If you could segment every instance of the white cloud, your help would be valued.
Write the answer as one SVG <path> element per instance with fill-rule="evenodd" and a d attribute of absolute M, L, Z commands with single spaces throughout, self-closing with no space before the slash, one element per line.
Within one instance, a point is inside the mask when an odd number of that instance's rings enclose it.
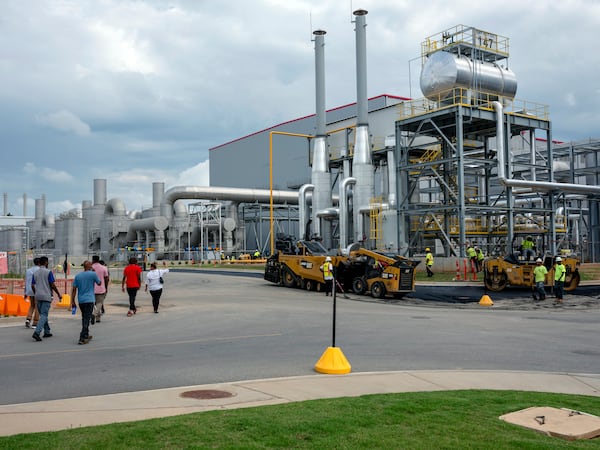
<path fill-rule="evenodd" d="M 64 171 L 45 167 L 38 167 L 33 163 L 27 162 L 23 169 L 26 174 L 39 177 L 46 181 L 54 183 L 64 183 L 72 181 L 73 177 L 68 173 Z"/>
<path fill-rule="evenodd" d="M 74 114 L 66 110 L 61 110 L 56 112 L 43 115 L 37 115 L 36 120 L 41 124 L 63 131 L 73 133 L 80 136 L 86 136 L 90 134 L 90 126 Z"/>
<path fill-rule="evenodd" d="M 177 185 L 210 186 L 209 179 L 209 159 L 198 164 L 193 167 L 187 169 L 180 173 L 177 178 Z"/>

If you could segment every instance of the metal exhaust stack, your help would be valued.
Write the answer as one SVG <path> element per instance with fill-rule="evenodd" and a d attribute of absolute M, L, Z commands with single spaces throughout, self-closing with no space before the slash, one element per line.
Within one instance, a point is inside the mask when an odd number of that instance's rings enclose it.
<path fill-rule="evenodd" d="M 315 46 L 315 92 L 316 98 L 316 136 L 313 142 L 313 155 L 311 181 L 314 188 L 312 199 L 312 215 L 313 233 L 321 238 L 325 247 L 330 248 L 332 244 L 331 239 L 331 227 L 321 212 L 330 209 L 332 205 L 331 182 L 331 176 L 329 170 L 329 156 L 327 147 L 326 124 L 325 91 L 324 48 L 324 37 L 327 31 L 321 30 L 313 31 Z M 323 219 L 324 225 L 320 224 Z"/>
<path fill-rule="evenodd" d="M 367 11 L 359 9 L 353 13 L 355 17 L 356 47 L 357 102 L 357 122 L 354 153 L 352 164 L 352 175 L 357 180 L 354 188 L 353 207 L 354 242 L 362 242 L 367 239 L 363 217 L 362 210 L 368 209 L 371 200 L 374 196 L 374 169 L 372 163 L 368 124 L 368 108 L 366 62 L 366 19 Z"/>

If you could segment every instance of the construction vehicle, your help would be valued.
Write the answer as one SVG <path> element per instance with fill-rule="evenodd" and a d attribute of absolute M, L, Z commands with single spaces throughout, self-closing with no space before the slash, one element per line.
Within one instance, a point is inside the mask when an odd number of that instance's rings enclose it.
<path fill-rule="evenodd" d="M 320 268 L 327 256 L 331 256 L 337 287 L 346 292 L 353 292 L 360 295 L 370 292 L 373 297 L 380 298 L 390 295 L 399 298 L 415 290 L 415 268 L 420 261 L 413 261 L 401 256 L 377 251 L 364 249 L 359 244 L 353 244 L 340 255 L 332 255 L 317 241 L 300 240 L 291 246 L 290 239 L 278 240 L 276 247 L 278 251 L 266 261 L 264 279 L 290 288 L 294 287 L 309 290 L 322 290 L 324 286 L 323 275 Z"/>
<path fill-rule="evenodd" d="M 531 287 L 535 285 L 533 272 L 536 265 L 535 261 L 527 261 L 518 259 L 515 255 L 510 255 L 506 257 L 494 257 L 485 259 L 483 264 L 484 278 L 484 282 L 487 289 L 491 291 L 498 292 L 504 289 L 508 286 Z M 578 258 L 568 256 L 562 257 L 562 261 L 566 268 L 566 272 L 564 290 L 568 292 L 576 289 L 580 282 L 580 276 L 579 272 L 580 262 Z M 551 256 L 544 256 L 543 263 L 548 271 L 545 280 L 545 286 L 554 286 L 554 268 L 555 258 Z"/>

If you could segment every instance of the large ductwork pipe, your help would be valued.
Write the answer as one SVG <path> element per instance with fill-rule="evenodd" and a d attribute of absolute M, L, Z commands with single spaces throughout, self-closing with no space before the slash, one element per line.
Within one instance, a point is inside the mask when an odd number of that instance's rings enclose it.
<path fill-rule="evenodd" d="M 397 202 L 396 191 L 397 187 L 395 155 L 394 150 L 388 150 L 387 153 L 387 162 L 388 184 L 387 190 L 388 192 L 388 204 L 391 209 L 395 209 Z"/>
<path fill-rule="evenodd" d="M 332 205 L 331 184 L 331 176 L 329 170 L 329 156 L 327 147 L 326 126 L 325 91 L 324 46 L 324 36 L 326 32 L 322 30 L 313 31 L 315 44 L 316 116 L 316 136 L 313 142 L 313 155 L 311 179 L 314 189 L 312 203 L 312 221 L 314 234 L 321 238 L 326 249 L 331 247 L 331 226 L 321 225 L 321 218 L 331 218 L 330 214 L 322 213 L 330 209 Z"/>
<path fill-rule="evenodd" d="M 339 245 L 340 249 L 346 248 L 348 244 L 348 224 L 349 220 L 348 207 L 348 187 L 355 185 L 356 179 L 352 177 L 347 177 L 339 185 L 339 230 L 340 238 Z"/>
<path fill-rule="evenodd" d="M 565 183 L 520 180 L 507 178 L 506 171 L 506 160 L 508 148 L 505 143 L 504 118 L 503 107 L 500 102 L 495 101 L 491 103 L 496 113 L 496 125 L 497 131 L 496 142 L 497 148 L 498 170 L 497 175 L 500 183 L 507 187 L 528 188 L 536 192 L 543 191 L 558 191 L 589 194 L 600 194 L 600 186 L 585 185 Z"/>
<path fill-rule="evenodd" d="M 304 184 L 300 189 L 298 194 L 299 210 L 299 235 L 304 237 L 305 240 L 309 240 L 311 237 L 311 228 L 307 220 L 309 208 L 308 203 L 308 194 L 314 192 L 314 185 L 310 184 Z"/>
<path fill-rule="evenodd" d="M 161 215 L 171 219 L 173 212 L 173 203 L 179 199 L 223 200 L 228 200 L 249 203 L 255 202 L 266 203 L 270 202 L 271 191 L 267 189 L 254 189 L 223 187 L 199 186 L 176 186 L 166 191 L 163 197 L 163 201 L 161 205 Z M 294 191 L 285 191 L 273 190 L 273 203 L 280 204 L 288 203 L 291 204 L 298 204 L 298 192 Z"/>
<path fill-rule="evenodd" d="M 158 217 L 153 217 L 136 220 L 132 221 L 129 227 L 127 236 L 127 240 L 129 241 L 137 239 L 137 231 L 159 231 L 163 232 L 168 228 L 169 224 L 168 219 L 162 216 L 156 216 Z"/>
<path fill-rule="evenodd" d="M 366 240 L 366 232 L 360 210 L 368 205 L 374 196 L 374 169 L 372 162 L 368 124 L 368 109 L 366 63 L 366 16 L 368 12 L 364 10 L 358 10 L 353 13 L 355 15 L 356 49 L 357 105 L 357 125 L 355 133 L 355 146 L 352 164 L 352 173 L 356 181 L 354 189 L 354 209 L 353 213 L 354 233 L 354 242 L 362 242 Z"/>
<path fill-rule="evenodd" d="M 94 206 L 101 206 L 105 205 L 107 198 L 106 179 L 94 179 L 93 184 L 94 182 Z"/>
<path fill-rule="evenodd" d="M 105 203 L 104 211 L 105 215 L 124 216 L 126 215 L 126 209 L 124 204 L 122 200 L 114 198 Z"/>

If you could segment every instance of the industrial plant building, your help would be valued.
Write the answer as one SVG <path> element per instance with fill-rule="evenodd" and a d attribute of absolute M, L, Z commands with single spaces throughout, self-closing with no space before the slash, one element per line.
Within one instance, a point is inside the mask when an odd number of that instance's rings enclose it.
<path fill-rule="evenodd" d="M 585 261 L 600 260 L 599 160 L 600 140 L 565 144 L 554 142 L 547 106 L 517 99 L 517 76 L 509 67 L 508 38 L 461 24 L 425 39 L 421 46 L 422 67 L 421 88 L 425 98 L 415 100 L 386 94 L 367 99 L 366 10 L 354 12 L 356 43 L 356 103 L 326 110 L 325 103 L 325 31 L 315 30 L 315 114 L 272 127 L 209 149 L 211 186 L 165 186 L 160 180 L 152 184 L 153 206 L 143 211 L 129 211 L 119 199 L 109 199 L 106 179 L 94 180 L 94 199 L 82 201 L 81 210 L 53 217 L 45 213 L 45 198 L 36 199 L 35 216 L 19 224 L 4 225 L 0 232 L 0 251 L 52 254 L 58 260 L 65 254 L 84 258 L 97 253 L 106 261 L 125 261 L 129 254 L 142 252 L 152 259 L 195 260 L 230 258 L 258 250 L 264 255 L 276 251 L 278 238 L 317 239 L 333 252 L 341 252 L 354 243 L 407 256 L 419 254 L 428 246 L 441 256 L 464 256 L 466 242 L 472 242 L 490 255 L 511 254 L 525 235 L 532 235 L 539 252 L 548 254 L 573 253 Z"/>

